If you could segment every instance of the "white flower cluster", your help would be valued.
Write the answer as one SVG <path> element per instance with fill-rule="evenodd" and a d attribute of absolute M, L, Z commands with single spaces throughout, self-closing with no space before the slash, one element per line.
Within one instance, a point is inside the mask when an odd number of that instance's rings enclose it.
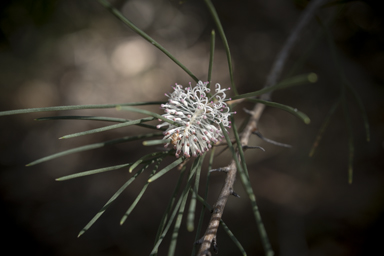
<path fill-rule="evenodd" d="M 237 112 L 231 112 L 225 101 L 232 100 L 226 98 L 225 91 L 230 90 L 225 88 L 221 89 L 220 83 L 215 85 L 215 93 L 210 97 L 210 88 L 207 87 L 208 82 L 199 81 L 193 89 L 190 82 L 190 86 L 183 89 L 182 85 L 177 84 L 173 87 L 174 91 L 170 94 L 165 94 L 169 99 L 167 104 L 162 104 L 161 107 L 166 112 L 162 116 L 179 124 L 178 126 L 165 122 L 156 126 L 159 128 L 165 126 L 170 126 L 164 133 L 165 137 L 162 139 L 171 139 L 170 143 L 165 144 L 165 148 L 172 144 L 176 151 L 176 158 L 182 154 L 186 157 L 195 156 L 207 151 L 212 147 L 211 143 L 217 143 L 224 137 L 218 124 L 222 123 L 224 127 L 230 128 L 230 122 L 227 117 Z"/>

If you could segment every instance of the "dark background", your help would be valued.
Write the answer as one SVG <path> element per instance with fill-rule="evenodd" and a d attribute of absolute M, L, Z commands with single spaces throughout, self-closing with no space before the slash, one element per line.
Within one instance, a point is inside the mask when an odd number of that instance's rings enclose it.
<path fill-rule="evenodd" d="M 277 255 L 365 255 L 383 253 L 381 243 L 384 215 L 383 133 L 384 127 L 383 112 L 384 52 L 383 13 L 375 1 L 351 1 L 341 8 L 337 5 L 322 8 L 317 14 L 323 20 L 331 19 L 330 26 L 345 75 L 362 99 L 369 119 L 371 140 L 366 142 L 362 116 L 352 95 L 348 94 L 355 148 L 353 185 L 348 184 L 348 158 L 347 129 L 342 109 L 337 109 L 314 156 L 309 159 L 308 154 L 319 129 L 333 103 L 338 99 L 340 91 L 339 72 L 334 63 L 325 38 L 321 37 L 301 69 L 294 74 L 314 72 L 320 77 L 316 84 L 291 88 L 273 93 L 273 100 L 299 109 L 311 117 L 311 123 L 306 125 L 293 116 L 280 110 L 267 108 L 260 121 L 260 131 L 268 138 L 293 145 L 292 149 L 280 148 L 252 137 L 249 144 L 263 146 L 267 152 L 248 150 L 246 154 L 250 176 L 267 232 Z M 15 255 L 27 251 L 29 255 L 149 255 L 158 224 L 178 175 L 176 169 L 150 185 L 142 200 L 123 226 L 119 226 L 119 220 L 136 197 L 148 177 L 144 174 L 128 188 L 87 233 L 76 239 L 78 233 L 130 175 L 127 169 L 61 182 L 54 179 L 64 175 L 133 161 L 153 149 L 142 146 L 140 142 L 122 144 L 63 157 L 31 167 L 24 165 L 41 157 L 74 147 L 143 132 L 143 128 L 129 127 L 67 140 L 57 140 L 60 136 L 103 126 L 107 123 L 84 121 L 57 121 L 35 122 L 33 118 L 57 115 L 93 115 L 135 118 L 141 116 L 108 109 L 28 114 L 0 117 L 0 178 L 2 249 Z M 165 100 L 164 94 L 175 82 L 185 85 L 192 80 L 167 57 L 123 25 L 96 1 L 34 1 L 21 0 L 17 1 L 1 1 L 0 28 L 0 110 L 66 105 L 118 103 L 157 100 Z M 241 94 L 262 88 L 275 57 L 295 25 L 307 1 L 270 0 L 266 1 L 214 1 L 230 45 L 234 66 L 235 83 Z M 210 32 L 214 25 L 202 1 L 140 1 L 113 1 L 127 17 L 161 44 L 203 81 L 207 76 Z M 229 199 L 223 218 L 250 255 L 262 255 L 263 251 L 249 203 L 241 185 L 238 181 L 235 188 L 241 199 Z M 287 62 L 284 77 L 303 54 L 320 29 L 314 19 L 305 30 Z M 227 88 L 230 84 L 225 52 L 221 40 L 217 36 L 213 80 Z M 176 255 L 190 255 L 195 234 L 188 232 L 182 224 Z M 239 255 L 238 251 L 221 228 L 217 237 L 220 255 Z M 211 177 L 209 202 L 214 203 L 223 183 L 224 175 L 215 172 Z M 215 159 L 214 168 L 229 164 L 229 152 Z M 246 103 L 238 107 L 236 119 L 241 122 L 245 117 L 242 107 L 252 109 L 252 104 Z M 159 255 L 166 255 L 169 241 L 168 237 L 161 246 Z M 202 174 L 202 188 L 208 171 L 205 163 Z"/>

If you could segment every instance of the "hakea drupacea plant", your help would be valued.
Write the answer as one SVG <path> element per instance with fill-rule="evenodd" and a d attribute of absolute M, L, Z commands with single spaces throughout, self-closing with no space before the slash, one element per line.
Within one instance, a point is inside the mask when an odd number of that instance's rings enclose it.
<path fill-rule="evenodd" d="M 157 125 L 157 129 L 167 125 L 168 127 L 164 134 L 164 140 L 170 139 L 170 142 L 166 143 L 164 147 L 168 147 L 171 143 L 176 151 L 175 155 L 178 159 L 182 154 L 186 157 L 201 155 L 212 147 L 211 143 L 215 144 L 225 138 L 219 126 L 221 122 L 225 128 L 230 128 L 230 122 L 227 117 L 237 112 L 231 112 L 226 102 L 232 99 L 226 99 L 226 91 L 231 88 L 221 88 L 220 84 L 216 82 L 215 89 L 215 93 L 211 95 L 209 86 L 209 82 L 205 82 L 199 81 L 194 88 L 190 82 L 188 88 L 176 83 L 173 88 L 173 92 L 169 94 L 165 94 L 169 99 L 167 104 L 162 104 L 161 107 L 166 112 L 162 116 L 181 125 L 179 126 L 166 122 Z"/>
<path fill-rule="evenodd" d="M 92 116 L 58 116 L 35 119 L 40 120 L 64 119 L 109 121 L 120 123 L 62 137 L 69 138 L 134 125 L 154 129 L 159 129 L 165 132 L 140 134 L 87 145 L 60 152 L 37 160 L 27 165 L 33 165 L 69 154 L 98 148 L 119 143 L 162 136 L 162 140 L 143 141 L 144 146 L 164 144 L 165 147 L 173 146 L 174 150 L 160 151 L 143 156 L 135 162 L 92 170 L 61 177 L 56 180 L 65 180 L 118 169 L 130 166 L 130 172 L 139 165 L 144 166 L 127 180 L 94 217 L 80 232 L 79 236 L 89 229 L 108 207 L 142 172 L 154 163 L 155 166 L 147 182 L 120 222 L 122 224 L 137 204 L 149 184 L 172 169 L 178 166 L 181 170 L 180 177 L 160 225 L 155 245 L 150 255 L 156 255 L 159 246 L 170 227 L 178 212 L 183 214 L 185 205 L 189 192 L 193 192 L 188 213 L 188 230 L 193 230 L 194 215 L 196 199 L 202 202 L 204 207 L 211 208 L 206 201 L 208 190 L 207 185 L 204 199 L 198 195 L 199 180 L 205 153 L 225 137 L 232 155 L 233 159 L 230 165 L 215 170 L 223 170 L 229 173 L 218 200 L 214 205 L 210 222 L 204 237 L 198 240 L 199 231 L 196 232 L 197 241 L 203 241 L 201 245 L 199 255 L 210 255 L 209 250 L 211 246 L 216 250 L 216 235 L 219 221 L 227 233 L 244 255 L 245 251 L 222 220 L 223 211 L 229 195 L 239 196 L 232 190 L 237 171 L 252 204 L 252 209 L 262 238 L 262 242 L 267 255 L 274 255 L 271 247 L 257 207 L 244 158 L 243 148 L 253 148 L 246 144 L 253 129 L 257 128 L 257 121 L 265 108 L 258 108 L 262 104 L 283 109 L 309 123 L 309 118 L 303 113 L 294 108 L 266 100 L 261 95 L 267 95 L 274 90 L 309 82 L 314 83 L 318 79 L 314 73 L 289 78 L 278 84 L 277 80 L 282 70 L 272 70 L 274 75 L 264 88 L 260 90 L 239 95 L 233 82 L 232 67 L 228 43 L 216 12 L 210 0 L 205 0 L 217 26 L 225 45 L 227 54 L 232 86 L 235 92 L 234 100 L 245 99 L 259 103 L 249 112 L 252 116 L 246 125 L 241 135 L 246 141 L 245 145 L 240 139 L 234 124 L 233 129 L 237 145 L 236 151 L 225 129 L 231 128 L 229 119 L 237 112 L 231 112 L 225 92 L 230 89 L 223 88 L 217 83 L 211 93 L 210 83 L 200 81 L 183 65 L 157 42 L 133 24 L 126 18 L 106 0 L 98 1 L 125 24 L 164 53 L 178 65 L 197 82 L 196 86 L 183 87 L 180 83 L 173 86 L 173 92 L 165 95 L 169 98 L 167 103 L 161 102 L 142 102 L 118 104 L 81 105 L 38 108 L 0 112 L 0 116 L 45 111 L 114 108 L 144 114 L 148 117 L 135 120 L 116 118 Z M 179 199 L 172 209 L 187 161 L 191 156 L 196 157 L 191 165 L 186 185 Z M 161 115 L 145 110 L 131 107 L 131 106 L 160 104 L 165 113 Z M 170 248 L 169 255 L 173 255 L 178 231 L 180 226 L 181 219 L 178 215 Z M 158 171 L 161 161 L 165 159 L 171 151 L 176 156 L 177 160 Z M 215 35 L 212 30 L 210 62 L 208 80 L 210 80 L 212 68 Z M 164 122 L 154 126 L 143 122 L 153 121 L 154 117 Z M 283 53 L 278 66 L 281 69 L 287 55 Z M 212 167 L 214 153 L 212 149 L 208 170 Z M 314 6 L 319 5 L 322 0 L 314 0 L 309 5 Z M 194 188 L 191 184 L 194 174 L 196 178 Z M 280 143 L 273 143 L 282 146 L 288 145 Z M 198 227 L 204 219 L 200 218 Z M 207 177 L 207 184 L 209 180 L 210 171 Z M 203 207 L 201 217 L 205 213 Z M 262 99 L 255 99 L 258 95 Z M 294 39 L 287 42 L 295 42 Z M 290 50 L 284 47 L 284 51 Z"/>

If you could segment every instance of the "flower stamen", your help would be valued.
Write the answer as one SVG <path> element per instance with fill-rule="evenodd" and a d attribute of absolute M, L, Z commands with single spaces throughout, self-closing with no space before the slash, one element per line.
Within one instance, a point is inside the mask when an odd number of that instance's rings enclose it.
<path fill-rule="evenodd" d="M 182 85 L 176 84 L 172 87 L 174 91 L 169 94 L 165 94 L 169 99 L 167 104 L 162 104 L 161 107 L 165 111 L 164 117 L 177 122 L 180 126 L 178 127 L 172 124 L 165 122 L 157 125 L 157 129 L 168 125 L 168 129 L 164 133 L 164 139 L 171 139 L 171 143 L 176 150 L 176 157 L 183 155 L 188 158 L 192 155 L 194 157 L 207 151 L 213 146 L 211 145 L 218 142 L 224 137 L 221 130 L 218 126 L 221 122 L 225 128 L 230 128 L 228 118 L 232 113 L 225 101 L 227 101 L 225 91 L 230 90 L 221 87 L 218 83 L 215 86 L 216 93 L 209 98 L 207 96 L 211 90 L 207 88 L 208 82 L 199 81 L 194 88 L 189 82 L 189 86 L 184 89 Z M 168 142 L 165 146 L 171 145 Z"/>

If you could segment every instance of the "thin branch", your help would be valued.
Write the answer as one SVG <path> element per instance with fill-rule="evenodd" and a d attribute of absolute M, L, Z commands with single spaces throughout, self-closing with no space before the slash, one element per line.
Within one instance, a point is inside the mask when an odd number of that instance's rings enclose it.
<path fill-rule="evenodd" d="M 291 145 L 278 142 L 275 141 L 264 137 L 259 131 L 254 131 L 253 134 L 257 135 L 260 139 L 264 140 L 264 141 L 277 146 L 289 148 L 293 147 Z"/>
<path fill-rule="evenodd" d="M 235 160 L 234 158 L 228 167 L 229 169 L 224 185 L 218 198 L 214 206 L 214 210 L 211 217 L 208 227 L 202 239 L 202 243 L 198 253 L 199 256 L 208 255 L 213 242 L 215 240 L 220 221 L 228 198 L 231 194 L 236 177 L 237 170 Z M 325 0 L 316 0 L 309 2 L 308 6 L 300 18 L 298 23 L 289 37 L 278 55 L 268 76 L 265 88 L 275 84 L 279 78 L 281 74 L 287 59 L 306 24 L 308 24 L 317 8 L 325 2 Z M 252 132 L 256 131 L 258 124 L 258 122 L 265 108 L 265 104 L 257 103 L 252 111 L 252 115 L 240 137 L 242 146 L 247 146 Z M 271 248 L 269 242 L 266 240 L 262 240 L 266 255 L 273 255 L 274 253 Z M 271 91 L 262 95 L 260 99 L 267 100 L 271 97 Z"/>

